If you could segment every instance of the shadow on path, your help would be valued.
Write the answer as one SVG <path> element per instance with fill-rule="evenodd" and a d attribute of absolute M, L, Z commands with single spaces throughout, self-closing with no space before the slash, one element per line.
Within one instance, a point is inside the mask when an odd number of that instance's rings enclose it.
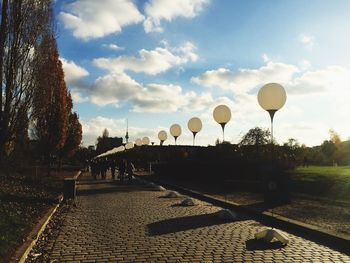
<path fill-rule="evenodd" d="M 217 213 L 212 213 L 210 214 L 204 214 L 191 216 L 181 217 L 163 220 L 149 224 L 147 226 L 149 233 L 149 235 L 154 236 L 167 234 L 199 228 L 210 226 L 223 224 L 233 222 L 232 220 L 226 220 L 219 218 Z"/>
<path fill-rule="evenodd" d="M 282 249 L 281 248 L 285 247 L 285 245 L 278 241 L 270 242 L 269 243 L 265 242 L 262 240 L 251 239 L 246 241 L 246 248 L 248 251 L 261 250 Z"/>

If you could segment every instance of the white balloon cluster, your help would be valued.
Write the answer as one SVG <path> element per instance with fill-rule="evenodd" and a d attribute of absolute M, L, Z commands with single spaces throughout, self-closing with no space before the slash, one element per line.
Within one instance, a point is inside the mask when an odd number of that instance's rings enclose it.
<path fill-rule="evenodd" d="M 259 91 L 257 96 L 259 105 L 270 114 L 271 122 L 271 141 L 273 141 L 273 119 L 274 115 L 277 111 L 283 107 L 286 101 L 286 93 L 284 89 L 280 84 L 274 83 L 270 83 L 263 86 Z M 223 137 L 223 142 L 225 138 L 224 133 L 225 126 L 231 119 L 231 111 L 229 107 L 225 105 L 219 105 L 215 107 L 213 113 L 213 117 L 216 122 L 221 125 L 222 129 Z M 149 145 L 150 141 L 149 137 L 135 139 L 135 143 L 130 142 L 123 146 L 118 147 L 104 153 L 96 157 L 102 157 L 117 153 L 121 151 L 132 149 L 134 145 L 138 146 Z M 188 129 L 192 132 L 193 136 L 193 146 L 195 143 L 195 138 L 197 134 L 202 130 L 202 121 L 197 117 L 193 117 L 187 122 Z M 177 124 L 173 124 L 170 128 L 170 133 L 174 138 L 176 146 L 177 140 L 182 133 L 181 125 Z M 158 138 L 160 141 L 160 146 L 167 140 L 168 136 L 166 130 L 161 130 L 158 134 Z"/>

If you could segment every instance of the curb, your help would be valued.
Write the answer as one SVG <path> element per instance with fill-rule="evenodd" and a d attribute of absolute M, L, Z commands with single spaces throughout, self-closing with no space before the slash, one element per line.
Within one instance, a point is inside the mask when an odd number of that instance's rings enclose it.
<path fill-rule="evenodd" d="M 164 182 L 155 179 L 151 179 L 144 176 L 136 175 L 136 177 L 156 183 L 190 196 L 223 208 L 232 209 L 245 214 L 253 218 L 266 226 L 272 226 L 309 240 L 315 241 L 336 250 L 344 253 L 350 256 L 350 237 L 339 233 L 336 234 L 330 231 L 324 230 L 317 226 L 311 225 L 303 222 L 267 212 L 261 212 L 257 210 L 243 206 L 237 203 L 208 195 L 203 193 Z"/>
<path fill-rule="evenodd" d="M 11 257 L 11 262 L 15 262 L 24 263 L 26 260 L 30 252 L 37 242 L 39 238 L 44 231 L 47 225 L 61 204 L 63 200 L 63 196 L 61 194 L 58 198 L 58 202 L 55 206 L 50 208 L 48 212 L 43 216 L 28 235 L 26 238 L 25 242 L 16 250 L 15 254 Z"/>

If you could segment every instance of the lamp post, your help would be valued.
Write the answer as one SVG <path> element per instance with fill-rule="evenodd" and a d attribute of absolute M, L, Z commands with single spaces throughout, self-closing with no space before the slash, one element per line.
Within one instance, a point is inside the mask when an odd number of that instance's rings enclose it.
<path fill-rule="evenodd" d="M 158 133 L 158 137 L 160 141 L 160 145 L 163 145 L 164 141 L 167 139 L 167 135 L 166 131 L 162 130 Z"/>
<path fill-rule="evenodd" d="M 220 105 L 216 107 L 213 112 L 213 117 L 215 121 L 221 125 L 223 133 L 223 143 L 224 141 L 224 129 L 226 124 L 230 121 L 231 117 L 231 112 L 228 106 L 224 105 Z"/>
<path fill-rule="evenodd" d="M 268 83 L 261 88 L 258 93 L 258 102 L 262 108 L 268 112 L 270 116 L 271 124 L 271 146 L 273 146 L 273 119 L 276 112 L 283 107 L 286 101 L 286 93 L 284 89 L 280 84 L 274 83 Z M 269 242 L 275 238 L 285 245 L 289 243 L 288 237 L 284 234 L 277 230 L 273 228 L 263 230 L 255 234 L 255 239 L 262 239 L 267 242 Z M 273 179 L 268 185 L 269 190 L 276 190 L 276 183 Z M 273 216 L 273 210 L 271 210 L 272 214 Z"/>
<path fill-rule="evenodd" d="M 195 143 L 195 137 L 198 132 L 201 131 L 202 127 L 202 123 L 200 119 L 196 117 L 191 118 L 188 122 L 188 126 L 189 130 L 193 133 L 193 147 Z"/>
<path fill-rule="evenodd" d="M 142 140 L 142 145 L 149 145 L 150 141 L 151 140 L 147 137 L 143 137 Z"/>
<path fill-rule="evenodd" d="M 261 88 L 258 93 L 258 101 L 261 107 L 269 113 L 271 122 L 271 144 L 273 144 L 273 119 L 275 114 L 279 109 L 283 107 L 286 101 L 286 93 L 284 89 L 280 84 L 274 83 L 268 83 Z"/>
<path fill-rule="evenodd" d="M 176 145 L 177 139 L 181 134 L 182 130 L 181 131 L 181 126 L 178 124 L 173 124 L 170 128 L 170 134 L 174 137 L 175 141 L 175 145 Z"/>

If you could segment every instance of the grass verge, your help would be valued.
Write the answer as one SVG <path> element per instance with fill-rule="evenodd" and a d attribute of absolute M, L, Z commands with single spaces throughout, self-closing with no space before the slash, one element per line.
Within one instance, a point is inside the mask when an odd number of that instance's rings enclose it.
<path fill-rule="evenodd" d="M 62 191 L 63 181 L 63 177 L 73 175 L 75 172 L 66 172 L 54 173 L 50 176 L 40 172 L 40 169 L 31 168 L 18 172 L 0 171 L 0 258 L 0 262 L 8 262 L 11 255 L 23 242 L 26 236 L 51 205 L 55 202 L 57 197 Z"/>
<path fill-rule="evenodd" d="M 350 166 L 311 166 L 307 167 L 298 167 L 290 172 L 291 177 L 292 181 L 292 189 L 293 191 L 318 197 L 323 198 L 340 201 L 350 201 Z"/>

